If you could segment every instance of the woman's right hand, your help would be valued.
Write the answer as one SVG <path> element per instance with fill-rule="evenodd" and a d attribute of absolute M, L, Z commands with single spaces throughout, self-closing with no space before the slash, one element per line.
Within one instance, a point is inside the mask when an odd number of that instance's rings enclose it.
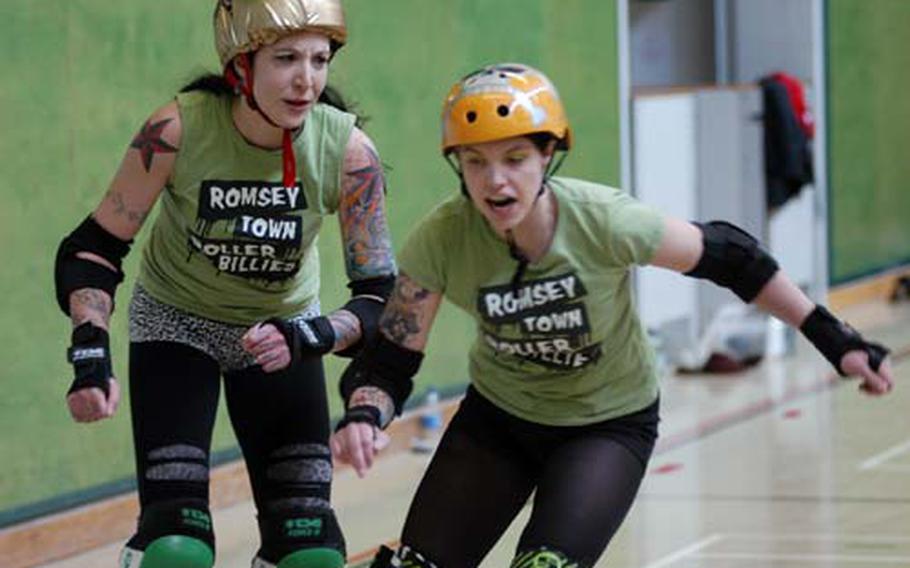
<path fill-rule="evenodd" d="M 120 391 L 118 383 L 112 376 L 109 380 L 109 393 L 107 397 L 99 387 L 88 387 L 71 392 L 67 397 L 67 404 L 71 415 L 75 422 L 86 423 L 112 417 L 118 408 L 120 399 Z"/>
<path fill-rule="evenodd" d="M 255 358 L 256 363 L 260 365 L 266 373 L 271 373 L 285 369 L 290 365 L 292 358 L 289 346 L 283 333 L 274 325 L 270 323 L 262 323 L 254 325 L 248 329 L 241 339 L 242 348 Z"/>
<path fill-rule="evenodd" d="M 92 422 L 113 416 L 119 404 L 120 396 L 119 386 L 113 374 L 108 332 L 106 326 L 110 311 L 110 299 L 104 292 L 92 289 L 83 289 L 71 294 L 70 301 L 71 310 L 75 318 L 92 317 L 73 328 L 70 347 L 67 352 L 67 360 L 73 367 L 74 378 L 66 398 L 70 413 L 74 420 L 81 423 Z M 86 302 L 87 298 L 94 298 L 93 302 Z M 91 310 L 86 305 L 94 306 Z"/>
<path fill-rule="evenodd" d="M 374 463 L 376 454 L 390 444 L 390 439 L 388 435 L 370 422 L 353 421 L 347 424 L 333 434 L 330 441 L 333 458 L 341 463 L 346 463 L 352 466 L 359 477 L 363 478 Z"/>
<path fill-rule="evenodd" d="M 886 395 L 893 389 L 894 381 L 890 360 L 886 354 L 875 369 L 871 368 L 869 351 L 862 349 L 853 349 L 843 355 L 840 366 L 846 376 L 860 379 L 859 389 L 867 395 L 876 396 Z"/>

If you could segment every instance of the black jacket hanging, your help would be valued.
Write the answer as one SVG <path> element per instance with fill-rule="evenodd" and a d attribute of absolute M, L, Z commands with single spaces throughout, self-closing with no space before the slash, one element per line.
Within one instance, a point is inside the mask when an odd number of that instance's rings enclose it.
<path fill-rule="evenodd" d="M 766 193 L 767 211 L 772 212 L 794 197 L 798 195 L 803 186 L 814 181 L 812 154 L 808 137 L 798 122 L 785 85 L 773 77 L 766 77 L 760 81 L 763 94 L 763 110 Z"/>

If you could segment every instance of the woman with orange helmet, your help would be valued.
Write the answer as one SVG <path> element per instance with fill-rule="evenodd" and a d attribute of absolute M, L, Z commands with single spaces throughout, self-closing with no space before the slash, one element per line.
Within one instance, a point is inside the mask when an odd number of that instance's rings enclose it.
<path fill-rule="evenodd" d="M 417 225 L 398 257 L 401 270 L 375 339 L 344 373 L 341 386 L 348 410 L 331 442 L 336 458 L 352 463 L 361 476 L 371 466 L 383 429 L 401 408 L 410 391 L 433 320 L 443 296 L 476 318 L 477 336 L 469 355 L 471 386 L 443 437 L 413 500 L 397 552 L 383 548 L 372 566 L 477 567 L 533 493 L 532 514 L 520 537 L 512 567 L 590 567 L 597 561 L 631 507 L 657 437 L 658 389 L 655 356 L 632 305 L 631 266 L 649 264 L 712 280 L 800 329 L 843 374 L 862 376 L 862 388 L 871 395 L 889 392 L 892 382 L 885 349 L 864 339 L 807 298 L 777 268 L 775 261 L 744 231 L 723 222 L 692 224 L 663 216 L 619 190 L 581 180 L 553 176 L 555 152 L 572 148 L 571 130 L 557 92 L 542 72 L 520 64 L 501 64 L 483 68 L 456 83 L 445 100 L 442 116 L 442 153 L 453 160 L 465 196 L 450 197 Z"/>
<path fill-rule="evenodd" d="M 112 371 L 108 332 L 116 286 L 122 279 L 121 260 L 155 203 L 160 201 L 129 308 L 131 406 L 141 513 L 137 531 L 124 550 L 121 567 L 211 567 L 214 557 L 214 537 L 208 506 L 210 446 L 222 375 L 228 410 L 249 471 L 262 536 L 254 567 L 341 567 L 344 562 L 344 541 L 330 503 L 332 468 L 322 355 L 354 355 L 374 332 L 396 270 L 384 213 L 384 181 L 379 158 L 371 140 L 355 125 L 356 117 L 340 108 L 326 85 L 332 56 L 345 43 L 347 30 L 340 0 L 218 0 L 214 12 L 215 42 L 223 73 L 199 78 L 151 116 L 131 143 L 104 198 L 92 214 L 60 244 L 56 266 L 57 299 L 74 324 L 69 355 L 76 374 L 66 402 L 76 422 L 91 422 L 114 415 L 120 395 Z M 352 299 L 340 309 L 323 317 L 318 309 L 319 263 L 316 239 L 324 216 L 334 213 L 339 217 Z"/>

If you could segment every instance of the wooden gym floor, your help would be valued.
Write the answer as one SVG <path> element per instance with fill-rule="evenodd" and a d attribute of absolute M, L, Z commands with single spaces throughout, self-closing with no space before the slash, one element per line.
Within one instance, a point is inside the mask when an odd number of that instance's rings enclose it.
<path fill-rule="evenodd" d="M 910 358 L 910 307 L 873 304 L 841 311 L 849 321 L 895 349 L 896 390 L 887 398 L 873 399 L 860 394 L 853 383 L 839 381 L 801 339 L 795 356 L 769 361 L 743 374 L 724 376 L 670 376 L 663 380 L 661 439 L 635 506 L 598 567 L 683 568 L 910 567 Z M 349 468 L 337 471 L 333 497 L 347 537 L 352 564 L 362 564 L 378 544 L 396 540 L 412 493 L 429 456 L 402 451 L 383 458 L 365 480 L 358 479 Z M 258 543 L 252 505 L 246 502 L 214 512 L 220 568 L 247 568 Z M 113 544 L 58 562 L 42 565 L 48 568 L 115 567 L 120 544 Z M 526 509 L 482 566 L 506 567 L 526 513 Z"/>

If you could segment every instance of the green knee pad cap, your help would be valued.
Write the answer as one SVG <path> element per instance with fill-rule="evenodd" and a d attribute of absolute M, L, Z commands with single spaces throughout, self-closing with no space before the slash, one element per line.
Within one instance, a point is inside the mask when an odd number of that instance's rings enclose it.
<path fill-rule="evenodd" d="M 338 550 L 330 548 L 311 548 L 295 552 L 284 557 L 275 568 L 343 568 L 345 564 L 345 560 L 343 555 Z"/>
<path fill-rule="evenodd" d="M 546 547 L 541 547 L 535 550 L 521 552 L 515 557 L 510 565 L 510 568 L 581 568 L 581 564 L 574 562 L 558 551 L 549 549 Z"/>
<path fill-rule="evenodd" d="M 139 568 L 211 568 L 214 564 L 214 554 L 211 548 L 204 542 L 195 538 L 177 535 L 158 538 L 146 547 Z"/>

